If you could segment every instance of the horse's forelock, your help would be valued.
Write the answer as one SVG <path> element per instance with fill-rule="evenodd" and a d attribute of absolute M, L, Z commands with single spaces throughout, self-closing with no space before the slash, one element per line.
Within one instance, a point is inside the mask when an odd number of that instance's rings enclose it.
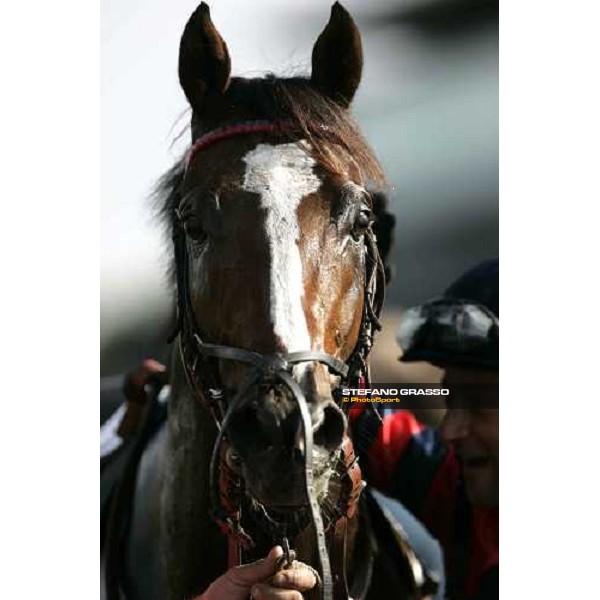
<path fill-rule="evenodd" d="M 348 156 L 352 159 L 360 174 L 363 183 L 374 189 L 382 189 L 387 186 L 382 168 L 348 110 L 314 88 L 308 78 L 301 77 L 279 78 L 269 75 L 262 78 L 233 78 L 225 96 L 228 104 L 239 108 L 244 115 L 243 120 L 248 120 L 250 112 L 256 120 L 285 121 L 292 124 L 291 139 L 304 139 L 309 143 L 320 166 L 333 175 L 346 176 Z M 185 160 L 181 159 L 159 179 L 153 194 L 155 211 L 162 222 L 169 241 L 172 233 L 174 210 L 180 202 L 180 188 L 185 175 Z M 205 122 L 204 117 L 197 119 L 195 115 L 193 121 Z M 221 123 L 212 126 L 219 127 Z"/>
<path fill-rule="evenodd" d="M 343 174 L 347 155 L 351 156 L 356 163 L 365 182 L 377 188 L 384 188 L 386 183 L 382 168 L 349 111 L 335 101 L 315 89 L 307 77 L 278 78 L 271 75 L 264 78 L 251 79 L 233 78 L 229 89 L 226 95 L 231 101 L 256 114 L 257 118 L 275 121 L 279 120 L 291 122 L 295 129 L 297 138 L 308 140 L 323 167 L 334 174 Z M 342 149 L 342 152 L 336 151 L 336 147 Z"/>

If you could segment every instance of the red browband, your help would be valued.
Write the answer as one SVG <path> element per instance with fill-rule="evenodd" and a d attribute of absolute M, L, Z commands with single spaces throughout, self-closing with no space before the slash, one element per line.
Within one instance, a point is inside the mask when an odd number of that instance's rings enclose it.
<path fill-rule="evenodd" d="M 186 160 L 185 170 L 188 170 L 197 153 L 214 143 L 222 140 L 249 133 L 278 132 L 288 131 L 294 128 L 293 122 L 285 121 L 248 121 L 225 126 L 204 134 L 195 141 L 189 151 Z"/>

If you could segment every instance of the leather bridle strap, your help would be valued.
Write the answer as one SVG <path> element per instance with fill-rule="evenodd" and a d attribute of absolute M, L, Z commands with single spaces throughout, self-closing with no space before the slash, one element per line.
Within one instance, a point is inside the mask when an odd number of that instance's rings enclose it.
<path fill-rule="evenodd" d="M 198 331 L 194 311 L 191 305 L 188 284 L 188 263 L 186 243 L 182 225 L 177 222 L 174 240 L 176 249 L 179 308 L 180 351 L 186 377 L 200 399 L 215 390 L 203 382 L 198 388 L 197 377 L 207 377 L 206 370 L 198 371 L 198 360 L 203 361 L 210 359 L 230 360 L 247 364 L 253 367 L 235 397 L 229 404 L 221 422 L 213 405 L 211 409 L 218 431 L 211 459 L 210 478 L 211 503 L 215 520 L 226 525 L 229 531 L 229 562 L 240 559 L 240 545 L 251 540 L 242 528 L 239 519 L 223 511 L 221 504 L 219 482 L 219 472 L 221 461 L 221 447 L 227 430 L 234 414 L 242 408 L 249 397 L 249 390 L 258 383 L 279 381 L 288 387 L 297 402 L 303 422 L 305 485 L 311 516 L 315 529 L 322 581 L 322 600 L 333 600 L 334 588 L 323 521 L 315 491 L 311 457 L 313 453 L 312 425 L 304 393 L 291 374 L 293 365 L 308 362 L 315 362 L 325 365 L 345 382 L 350 374 L 366 368 L 366 357 L 370 351 L 372 330 L 378 326 L 376 315 L 379 311 L 380 303 L 373 304 L 379 280 L 380 265 L 373 240 L 369 237 L 367 244 L 366 261 L 373 261 L 367 266 L 363 315 L 361 326 L 361 337 L 351 359 L 346 363 L 329 354 L 318 351 L 299 351 L 286 354 L 262 355 L 256 351 L 203 342 Z M 336 549 L 335 554 L 343 553 L 345 542 L 344 528 L 339 524 L 335 538 Z M 343 576 L 335 587 L 336 599 L 347 588 Z M 190 341 L 195 357 L 191 362 L 185 351 L 186 339 Z M 223 392 L 218 389 L 219 397 L 223 399 Z M 212 385 L 217 387 L 213 377 Z M 190 364 L 194 365 L 191 373 Z"/>
<path fill-rule="evenodd" d="M 253 351 L 232 347 L 202 342 L 199 336 L 195 333 L 194 338 L 197 351 L 205 357 L 217 358 L 242 362 L 256 366 L 261 365 L 265 368 L 282 365 L 286 363 L 290 365 L 306 362 L 318 362 L 326 365 L 336 374 L 342 377 L 347 377 L 349 367 L 344 363 L 331 355 L 318 351 L 301 351 L 284 354 L 263 355 Z"/>
<path fill-rule="evenodd" d="M 280 133 L 292 130 L 296 127 L 291 121 L 277 121 L 255 120 L 230 124 L 208 132 L 198 138 L 191 147 L 187 155 L 185 162 L 185 170 L 187 171 L 198 153 L 210 145 L 222 140 L 253 133 Z"/>
<path fill-rule="evenodd" d="M 215 519 L 228 527 L 230 542 L 230 553 L 239 556 L 240 545 L 252 541 L 241 527 L 240 512 L 227 513 L 221 504 L 219 478 L 222 456 L 221 448 L 233 417 L 248 401 L 250 389 L 255 385 L 281 383 L 289 389 L 298 405 L 303 425 L 305 484 L 312 519 L 315 527 L 322 578 L 323 600 L 332 600 L 333 583 L 322 517 L 315 491 L 312 464 L 313 444 L 311 420 L 306 399 L 302 390 L 292 375 L 293 366 L 300 363 L 313 362 L 327 366 L 332 373 L 341 377 L 343 386 L 355 379 L 369 380 L 367 360 L 372 344 L 373 331 L 380 328 L 378 317 L 383 300 L 384 284 L 383 267 L 372 231 L 365 232 L 365 286 L 364 305 L 358 342 L 346 363 L 324 352 L 310 350 L 280 354 L 263 355 L 251 350 L 203 342 L 189 291 L 189 268 L 185 227 L 178 209 L 176 207 L 173 232 L 178 296 L 178 323 L 171 340 L 179 333 L 179 347 L 185 374 L 191 388 L 201 403 L 208 406 L 216 425 L 218 432 L 211 459 L 210 494 Z M 207 133 L 196 140 L 187 157 L 185 168 L 187 172 L 199 152 L 217 141 L 248 133 L 289 133 L 296 126 L 286 121 L 275 122 L 255 121 L 228 125 Z M 237 361 L 251 366 L 250 371 L 234 398 L 227 403 L 214 359 Z M 344 528 L 340 523 L 336 543 L 345 544 Z M 336 583 L 336 600 L 342 588 Z M 231 542 L 232 538 L 237 541 L 237 545 Z"/>
<path fill-rule="evenodd" d="M 285 359 L 288 363 L 293 364 L 304 362 L 316 362 L 327 365 L 331 371 L 343 378 L 347 377 L 349 370 L 349 368 L 347 364 L 337 359 L 331 355 L 318 351 L 299 351 L 286 354 Z"/>
<path fill-rule="evenodd" d="M 306 399 L 301 388 L 289 372 L 289 369 L 277 368 L 272 373 L 273 378 L 287 386 L 296 400 L 300 413 L 303 428 L 305 490 L 310 509 L 312 521 L 315 529 L 317 547 L 320 565 L 322 600 L 333 600 L 333 581 L 327 546 L 324 526 L 314 484 L 314 476 L 312 464 L 313 448 L 313 442 L 312 423 Z M 220 520 L 227 519 L 226 515 L 221 514 L 221 506 L 219 494 L 219 469 L 222 443 L 226 432 L 234 415 L 248 402 L 250 388 L 263 379 L 263 369 L 261 364 L 257 366 L 246 380 L 229 406 L 221 425 L 213 450 L 210 466 L 211 498 L 215 519 Z M 315 359 L 297 357 L 295 362 L 302 362 Z"/>

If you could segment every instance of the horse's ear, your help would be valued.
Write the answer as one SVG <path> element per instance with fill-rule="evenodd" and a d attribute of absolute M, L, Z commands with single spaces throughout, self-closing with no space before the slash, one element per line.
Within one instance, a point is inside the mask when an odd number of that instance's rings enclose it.
<path fill-rule="evenodd" d="M 344 9 L 338 1 L 332 7 L 329 22 L 315 43 L 312 54 L 312 70 L 311 81 L 315 87 L 345 107 L 349 106 L 360 83 L 363 63 L 362 45 L 360 33 L 350 14 Z"/>
<path fill-rule="evenodd" d="M 229 83 L 231 68 L 231 64 L 227 46 L 212 22 L 208 5 L 202 2 L 191 16 L 186 25 L 180 42 L 179 61 L 179 77 L 180 83 L 193 109 L 197 112 L 201 111 L 205 96 L 211 94 L 221 94 L 226 90 Z"/>

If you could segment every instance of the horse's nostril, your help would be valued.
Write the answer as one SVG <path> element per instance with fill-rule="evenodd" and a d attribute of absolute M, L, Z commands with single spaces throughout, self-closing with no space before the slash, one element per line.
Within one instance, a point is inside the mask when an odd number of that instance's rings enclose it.
<path fill-rule="evenodd" d="M 332 402 L 325 405 L 323 409 L 323 417 L 320 422 L 316 427 L 314 431 L 314 444 L 324 447 L 329 450 L 336 450 L 341 444 L 346 431 L 346 418 L 340 409 Z"/>

